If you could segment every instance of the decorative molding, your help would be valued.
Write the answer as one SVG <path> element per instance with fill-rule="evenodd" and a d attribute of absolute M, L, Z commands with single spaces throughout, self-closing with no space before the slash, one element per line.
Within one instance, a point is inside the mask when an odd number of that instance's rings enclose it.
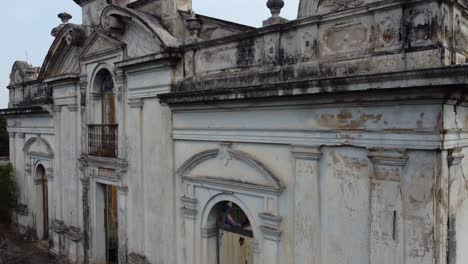
<path fill-rule="evenodd" d="M 25 139 L 25 133 L 21 132 L 17 132 L 19 133 L 16 133 L 18 137 L 18 138 L 23 139 Z"/>
<path fill-rule="evenodd" d="M 52 110 L 53 108 L 53 112 L 58 113 L 60 113 L 62 109 L 61 110 L 61 105 L 53 105 Z"/>
<path fill-rule="evenodd" d="M 90 92 L 89 94 L 89 98 L 90 100 L 94 100 L 98 101 L 102 99 L 102 94 L 98 92 Z"/>
<path fill-rule="evenodd" d="M 273 195 L 277 196 L 281 194 L 284 188 L 280 188 L 280 189 L 273 187 L 244 183 L 236 181 L 226 180 L 214 178 L 203 177 L 199 177 L 181 176 L 184 181 L 192 182 L 206 188 L 218 189 L 226 189 L 234 191 L 252 191 L 258 193 Z"/>
<path fill-rule="evenodd" d="M 58 234 L 62 234 L 64 233 L 66 229 L 63 221 L 62 220 L 54 219 L 51 222 L 50 230 L 51 230 Z"/>
<path fill-rule="evenodd" d="M 76 242 L 80 241 L 83 237 L 83 233 L 82 233 L 80 228 L 79 227 L 71 226 L 67 228 L 66 227 L 65 232 L 66 236 L 71 240 L 75 242 Z"/>
<path fill-rule="evenodd" d="M 305 147 L 295 146 L 291 152 L 294 158 L 298 159 L 311 160 L 318 160 L 320 159 L 322 154 L 319 147 Z"/>
<path fill-rule="evenodd" d="M 279 144 L 293 145 L 326 146 L 349 145 L 368 148 L 377 148 L 381 147 L 398 149 L 399 148 L 425 150 L 430 150 L 439 149 L 443 147 L 441 140 L 441 134 L 436 131 L 409 131 L 404 134 L 398 132 L 375 130 L 377 131 L 360 131 L 314 130 L 283 130 L 275 131 L 264 129 L 207 129 L 185 128 L 183 129 L 173 129 L 173 136 L 174 140 L 189 140 L 219 142 L 228 141 L 252 143 Z M 463 145 L 468 146 L 468 136 L 466 132 L 461 138 Z M 456 138 L 456 143 L 460 144 L 460 138 Z"/>
<path fill-rule="evenodd" d="M 374 176 L 376 180 L 390 181 L 399 182 L 401 179 L 403 173 L 403 169 L 409 157 L 406 154 L 406 150 L 402 149 L 372 149 L 370 154 L 368 156 L 374 165 Z"/>
<path fill-rule="evenodd" d="M 25 163 L 24 171 L 29 174 L 33 173 L 32 172 L 32 165 L 29 163 Z"/>
<path fill-rule="evenodd" d="M 260 228 L 262 231 L 265 239 L 273 241 L 280 241 L 281 239 L 281 237 L 282 231 L 268 226 L 260 226 Z"/>
<path fill-rule="evenodd" d="M 256 255 L 260 255 L 261 252 L 260 248 L 260 244 L 258 240 L 256 239 L 254 239 L 251 243 L 251 247 L 254 254 Z"/>
<path fill-rule="evenodd" d="M 201 227 L 201 237 L 204 238 L 208 238 L 217 236 L 218 232 L 218 229 L 216 225 L 215 226 L 205 227 Z"/>
<path fill-rule="evenodd" d="M 28 206 L 25 204 L 17 203 L 15 209 L 15 210 L 18 215 L 27 216 L 28 216 L 29 212 L 28 210 Z"/>
<path fill-rule="evenodd" d="M 198 212 L 196 208 L 198 203 L 198 200 L 183 196 L 181 199 L 184 204 L 183 210 L 184 212 L 185 217 L 189 219 L 196 219 Z"/>
<path fill-rule="evenodd" d="M 375 150 L 371 150 L 371 154 L 367 155 L 375 165 L 401 166 L 405 165 L 408 159 L 406 155 L 406 150 L 400 149 L 373 149 Z"/>
<path fill-rule="evenodd" d="M 77 112 L 79 108 L 78 104 L 70 104 L 72 105 L 67 105 L 67 109 L 71 112 Z"/>
<path fill-rule="evenodd" d="M 10 138 L 10 139 L 14 139 L 16 137 L 16 133 L 14 132 L 10 132 L 8 133 Z"/>
<path fill-rule="evenodd" d="M 129 188 L 127 187 L 129 186 L 122 186 L 118 187 L 118 190 L 121 195 L 128 195 Z"/>
<path fill-rule="evenodd" d="M 463 160 L 464 158 L 463 149 L 461 148 L 456 148 L 448 151 L 448 158 L 447 156 L 448 165 L 451 166 L 459 165 Z"/>
<path fill-rule="evenodd" d="M 281 216 L 278 216 L 267 213 L 260 213 L 259 216 L 262 220 L 265 226 L 275 229 L 279 229 L 281 223 L 283 219 Z"/>
<path fill-rule="evenodd" d="M 54 169 L 52 168 L 47 168 L 46 171 L 47 176 L 47 180 L 50 182 L 53 182 L 55 178 L 54 171 Z"/>
<path fill-rule="evenodd" d="M 131 108 L 141 108 L 139 109 L 143 108 L 144 102 L 142 99 L 138 98 L 136 99 L 130 99 L 128 100 L 128 104 L 130 107 Z"/>
<path fill-rule="evenodd" d="M 146 264 L 148 263 L 146 257 L 142 255 L 135 253 L 130 253 L 128 256 L 128 264 Z"/>
<path fill-rule="evenodd" d="M 128 162 L 124 159 L 116 158 L 111 158 L 92 156 L 84 155 L 83 153 L 79 159 L 81 166 L 86 167 L 93 167 L 100 168 L 113 169 L 118 173 L 120 178 L 122 176 L 121 174 L 127 171 L 128 166 Z"/>

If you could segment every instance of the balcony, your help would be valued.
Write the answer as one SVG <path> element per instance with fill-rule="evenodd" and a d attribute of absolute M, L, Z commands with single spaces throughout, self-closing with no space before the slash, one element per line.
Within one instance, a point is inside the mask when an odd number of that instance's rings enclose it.
<path fill-rule="evenodd" d="M 118 124 L 113 124 L 111 125 L 88 125 L 88 155 L 92 156 L 112 158 L 118 158 Z"/>

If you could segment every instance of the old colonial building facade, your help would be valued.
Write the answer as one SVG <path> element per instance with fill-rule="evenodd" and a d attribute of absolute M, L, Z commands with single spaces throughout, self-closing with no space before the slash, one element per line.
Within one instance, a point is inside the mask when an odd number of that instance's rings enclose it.
<path fill-rule="evenodd" d="M 68 257 L 74 263 L 231 264 L 468 264 L 468 159 L 463 158 L 468 152 L 468 65 L 468 2 L 461 0 L 301 0 L 297 20 L 289 21 L 280 17 L 283 0 L 268 0 L 272 15 L 260 29 L 195 14 L 189 0 L 140 0 L 136 1 L 74 0 L 84 11 L 81 25 L 70 23 L 71 15 L 60 13 L 62 23 L 51 31 L 55 39 L 42 66 L 37 68 L 20 61 L 14 63 L 11 74 L 9 107 L 0 112 L 8 118 L 11 160 L 19 188 L 14 217 L 17 232 L 26 239 L 47 240 L 51 254 Z"/>

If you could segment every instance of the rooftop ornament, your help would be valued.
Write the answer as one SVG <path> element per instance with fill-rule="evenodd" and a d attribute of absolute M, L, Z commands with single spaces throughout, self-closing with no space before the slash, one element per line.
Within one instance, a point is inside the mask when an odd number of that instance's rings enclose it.
<path fill-rule="evenodd" d="M 57 37 L 59 34 L 59 33 L 68 22 L 72 19 L 72 15 L 68 14 L 70 13 L 63 12 L 59 14 L 58 15 L 62 22 L 59 26 L 54 28 L 51 33 L 51 34 L 53 37 Z"/>
<path fill-rule="evenodd" d="M 272 16 L 263 22 L 263 26 L 267 26 L 288 22 L 288 20 L 280 16 L 281 9 L 283 8 L 285 4 L 284 0 L 268 0 L 266 4 L 269 9 L 270 9 Z"/>

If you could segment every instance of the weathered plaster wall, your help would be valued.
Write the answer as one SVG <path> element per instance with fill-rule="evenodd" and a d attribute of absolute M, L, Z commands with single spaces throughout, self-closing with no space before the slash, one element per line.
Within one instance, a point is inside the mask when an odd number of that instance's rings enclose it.
<path fill-rule="evenodd" d="M 287 263 L 294 259 L 298 263 L 305 263 L 301 256 L 314 251 L 312 263 L 433 263 L 435 257 L 434 190 L 439 171 L 439 154 L 434 150 L 420 150 L 416 141 L 425 139 L 420 135 L 411 140 L 395 139 L 390 143 L 382 138 L 375 141 L 367 138 L 358 144 L 354 141 L 339 143 L 325 137 L 339 131 L 361 134 L 369 130 L 383 136 L 397 127 L 405 131 L 434 131 L 439 129 L 441 109 L 439 105 L 384 105 L 380 106 L 326 105 L 304 104 L 294 106 L 289 102 L 272 106 L 262 105 L 224 105 L 222 109 L 217 107 L 176 108 L 174 115 L 175 167 L 180 168 L 190 157 L 207 150 L 220 148 L 222 142 L 233 142 L 232 149 L 246 153 L 268 168 L 286 186 L 278 200 L 278 215 L 282 217 L 280 246 L 278 252 L 277 263 Z M 231 161 L 226 165 L 207 161 L 190 170 L 190 176 L 202 179 L 206 177 L 244 183 L 254 180 L 248 167 L 239 167 Z M 179 261 L 186 262 L 190 260 L 192 235 L 194 245 L 204 242 L 188 229 L 187 223 L 179 220 L 177 225 L 181 239 L 177 246 L 184 252 L 179 254 Z M 305 144 L 318 148 L 317 165 L 310 163 L 294 163 L 293 146 Z M 205 198 L 200 197 L 196 207 L 197 213 L 193 223 L 196 231 L 202 223 L 199 215 L 203 212 Z M 307 177 L 317 177 L 317 188 L 310 181 L 307 188 L 300 188 L 302 173 L 308 172 Z M 260 247 L 259 264 L 268 259 L 263 250 L 268 241 L 261 236 L 257 238 Z M 324 137 L 315 141 L 308 140 L 306 131 L 319 131 Z M 178 197 L 188 194 L 183 180 L 178 178 Z M 195 248 L 193 255 L 198 259 L 203 259 L 203 253 Z M 311 243 L 307 252 L 301 253 L 303 243 Z M 249 209 L 253 215 L 262 213 L 253 206 Z M 391 148 L 409 148 L 399 154 Z M 249 198 L 239 194 L 240 199 L 248 204 Z M 293 139 L 287 137 L 295 131 L 299 134 Z M 308 166 L 303 172 L 302 165 L 317 166 L 318 170 Z M 314 227 L 312 218 L 319 221 L 318 227 Z M 409 113 L 408 118 L 401 116 L 402 112 Z M 183 203 L 179 201 L 176 208 L 183 207 Z M 380 163 L 380 159 L 387 160 L 388 164 Z M 253 182 L 262 185 L 267 182 Z M 317 238 L 314 230 L 319 230 Z M 310 206 L 318 201 L 317 206 Z M 184 212 L 179 212 L 181 219 Z"/>

